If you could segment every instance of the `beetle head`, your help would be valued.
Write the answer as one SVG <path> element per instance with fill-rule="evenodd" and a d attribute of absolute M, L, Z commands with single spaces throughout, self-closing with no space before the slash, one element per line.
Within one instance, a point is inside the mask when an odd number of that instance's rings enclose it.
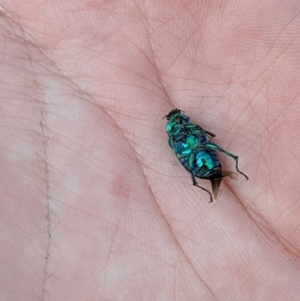
<path fill-rule="evenodd" d="M 163 117 L 166 118 L 170 123 L 183 124 L 189 123 L 190 119 L 189 117 L 182 113 L 184 112 L 176 108 L 168 113 L 167 115 Z"/>

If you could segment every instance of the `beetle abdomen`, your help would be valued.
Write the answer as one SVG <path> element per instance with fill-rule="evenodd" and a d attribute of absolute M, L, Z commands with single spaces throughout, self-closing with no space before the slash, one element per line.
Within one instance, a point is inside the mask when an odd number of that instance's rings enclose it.
<path fill-rule="evenodd" d="M 194 161 L 191 165 L 191 171 L 196 177 L 203 178 L 209 178 L 215 174 L 220 168 L 220 165 L 217 154 L 215 151 L 213 151 L 201 150 L 197 152 L 195 156 Z"/>

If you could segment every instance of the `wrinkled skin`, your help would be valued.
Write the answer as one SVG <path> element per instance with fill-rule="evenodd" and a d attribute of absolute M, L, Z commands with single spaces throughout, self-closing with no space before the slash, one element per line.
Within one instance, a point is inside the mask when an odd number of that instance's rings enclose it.
<path fill-rule="evenodd" d="M 208 1 L 152 1 L 1 0 L 1 83 L 1 102 L 0 263 L 0 300 L 41 300 L 127 300 L 300 300 L 300 201 L 299 169 L 300 149 L 299 131 L 300 125 L 300 6 L 299 1 Z M 182 109 L 193 121 L 217 136 L 212 140 L 240 157 L 239 167 L 250 177 L 249 181 L 224 179 L 217 202 L 208 205 L 208 195 L 191 184 L 190 177 L 169 149 L 163 116 L 176 107 Z M 224 169 L 234 170 L 234 161 L 220 156 Z M 198 180 L 209 190 L 210 182 Z"/>

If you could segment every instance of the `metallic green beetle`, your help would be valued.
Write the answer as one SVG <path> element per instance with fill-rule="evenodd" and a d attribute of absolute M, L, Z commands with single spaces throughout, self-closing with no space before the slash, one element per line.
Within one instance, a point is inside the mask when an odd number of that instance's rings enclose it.
<path fill-rule="evenodd" d="M 240 171 L 238 167 L 238 156 L 235 155 L 223 149 L 209 140 L 208 136 L 215 137 L 215 135 L 205 130 L 198 125 L 191 123 L 189 117 L 185 115 L 180 109 L 174 109 L 165 116 L 167 120 L 166 129 L 169 139 L 169 145 L 176 156 L 181 163 L 191 175 L 193 185 L 207 192 L 210 196 L 210 202 L 214 201 L 213 200 L 211 192 L 199 185 L 196 181 L 195 177 L 203 179 L 207 179 L 211 181 L 213 195 L 216 200 L 222 178 L 228 176 L 233 179 L 237 179 L 237 174 L 230 171 L 223 171 L 216 151 L 222 152 L 236 160 L 236 171 L 241 174 L 248 180 L 248 176 Z"/>

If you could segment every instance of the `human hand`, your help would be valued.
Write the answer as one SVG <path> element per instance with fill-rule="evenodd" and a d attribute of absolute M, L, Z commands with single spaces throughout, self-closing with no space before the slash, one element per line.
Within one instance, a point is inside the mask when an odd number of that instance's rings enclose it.
<path fill-rule="evenodd" d="M 1 142 L 1 261 L 2 271 L 0 280 L 2 300 L 204 300 L 298 300 L 300 292 L 299 236 L 299 143 L 297 137 L 299 125 L 300 64 L 299 9 L 298 1 L 252 2 L 227 1 L 211 4 L 205 1 L 156 1 L 147 2 L 10 0 L 1 4 L 1 58 Z M 248 182 L 224 179 L 218 200 L 211 204 L 206 193 L 192 186 L 190 177 L 172 153 L 168 145 L 162 117 L 175 107 L 182 109 L 196 123 L 217 136 L 212 140 L 240 157 L 240 169 L 251 178 Z M 235 162 L 220 155 L 224 169 L 234 170 Z M 209 182 L 199 180 L 202 186 L 210 189 Z"/>

